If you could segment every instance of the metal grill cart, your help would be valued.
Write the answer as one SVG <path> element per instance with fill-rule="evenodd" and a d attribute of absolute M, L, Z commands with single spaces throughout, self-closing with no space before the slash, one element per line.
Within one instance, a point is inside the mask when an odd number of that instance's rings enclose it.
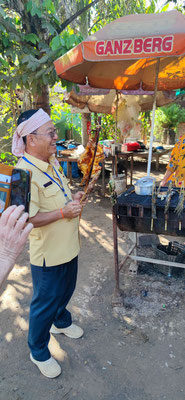
<path fill-rule="evenodd" d="M 119 275 L 128 257 L 135 263 L 135 268 L 132 267 L 132 272 L 137 272 L 137 262 L 139 261 L 171 267 L 185 268 L 185 264 L 177 262 L 153 258 L 137 256 L 137 252 L 138 242 L 137 233 L 152 234 L 161 234 L 179 237 L 185 237 L 185 208 L 184 203 L 180 216 L 177 215 L 176 208 L 179 203 L 181 194 L 179 189 L 175 188 L 172 189 L 172 196 L 169 205 L 168 210 L 165 209 L 167 194 L 164 199 L 156 197 L 155 212 L 152 207 L 152 196 L 146 195 L 144 196 L 138 195 L 130 188 L 118 197 L 115 204 L 113 206 L 113 228 L 114 250 L 115 276 L 115 290 L 112 302 L 115 305 L 121 305 L 123 302 L 120 290 L 119 279 Z M 118 248 L 117 227 L 122 231 L 135 232 L 135 240 L 124 258 L 120 262 L 118 254 Z M 167 191 L 167 187 L 162 189 Z"/>

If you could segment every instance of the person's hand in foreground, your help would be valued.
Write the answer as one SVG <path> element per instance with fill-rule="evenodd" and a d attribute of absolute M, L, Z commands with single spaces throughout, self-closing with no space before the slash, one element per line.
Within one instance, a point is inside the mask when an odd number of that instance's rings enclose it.
<path fill-rule="evenodd" d="M 31 223 L 26 224 L 28 217 L 28 213 L 23 213 L 24 209 L 24 206 L 11 206 L 6 209 L 2 214 L 0 221 L 0 286 L 12 269 L 15 263 L 16 259 L 21 252 L 33 227 Z"/>

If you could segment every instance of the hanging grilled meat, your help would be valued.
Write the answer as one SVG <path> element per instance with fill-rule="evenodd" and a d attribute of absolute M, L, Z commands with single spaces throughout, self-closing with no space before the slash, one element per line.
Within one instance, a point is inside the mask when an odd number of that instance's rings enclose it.
<path fill-rule="evenodd" d="M 96 141 L 95 137 L 91 136 L 90 137 L 84 152 L 80 155 L 78 162 L 78 166 L 81 171 L 83 175 L 82 182 L 81 180 L 81 185 L 85 184 L 88 178 L 95 151 Z M 101 167 L 100 163 L 104 160 L 104 154 L 102 146 L 98 143 L 95 158 L 92 171 L 92 178 L 99 171 L 101 171 Z"/>

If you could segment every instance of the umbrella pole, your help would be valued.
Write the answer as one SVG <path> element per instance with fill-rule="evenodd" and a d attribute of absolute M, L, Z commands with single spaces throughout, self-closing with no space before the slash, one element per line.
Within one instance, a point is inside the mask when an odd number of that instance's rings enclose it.
<path fill-rule="evenodd" d="M 116 141 L 117 139 L 117 130 L 118 116 L 118 103 L 119 99 L 118 95 L 118 91 L 116 88 L 116 123 L 115 127 Z"/>
<path fill-rule="evenodd" d="M 116 116 L 115 131 L 115 143 L 117 140 L 117 131 L 118 115 L 118 103 L 119 99 L 118 95 L 118 91 L 116 88 Z M 114 159 L 113 166 L 114 164 L 113 173 L 114 174 L 115 174 L 117 178 L 118 174 L 118 168 L 117 161 L 117 157 L 115 154 L 113 155 Z"/>
<path fill-rule="evenodd" d="M 150 140 L 149 153 L 148 158 L 147 173 L 148 178 L 150 175 L 151 166 L 152 154 L 153 136 L 154 130 L 155 117 L 156 103 L 157 91 L 158 85 L 158 81 L 159 69 L 160 59 L 158 59 L 157 62 L 156 67 L 156 71 L 155 84 L 154 97 L 152 113 L 152 118 L 151 131 Z"/>

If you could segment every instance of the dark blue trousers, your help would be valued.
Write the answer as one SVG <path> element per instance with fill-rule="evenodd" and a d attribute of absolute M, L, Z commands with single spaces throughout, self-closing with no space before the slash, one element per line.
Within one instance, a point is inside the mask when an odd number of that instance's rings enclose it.
<path fill-rule="evenodd" d="M 66 308 L 67 305 L 75 289 L 77 276 L 78 262 L 78 257 L 75 257 L 74 259 L 67 263 L 51 267 L 46 267 L 45 265 L 42 267 L 31 265 L 32 278 L 33 282 L 33 295 L 30 307 L 29 326 L 28 342 L 33 358 L 39 361 L 45 361 L 51 357 L 50 353 L 48 349 L 48 345 L 50 337 L 50 333 L 49 333 L 52 323 L 58 328 L 66 328 L 72 324 L 71 314 Z"/>

